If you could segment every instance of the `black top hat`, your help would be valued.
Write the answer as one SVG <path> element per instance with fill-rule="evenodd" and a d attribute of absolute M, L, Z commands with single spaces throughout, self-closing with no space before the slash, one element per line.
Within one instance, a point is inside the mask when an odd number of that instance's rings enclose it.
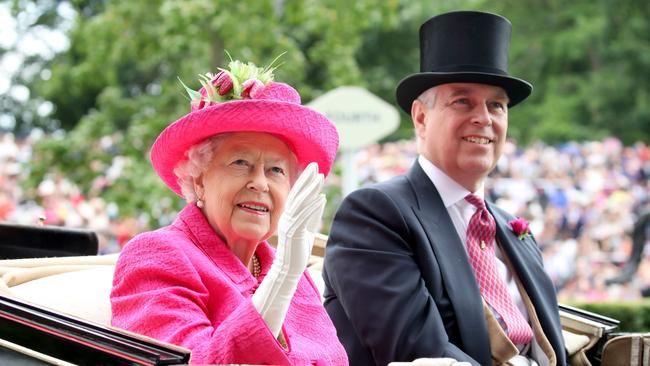
<path fill-rule="evenodd" d="M 500 86 L 506 91 L 510 100 L 508 107 L 512 107 L 529 96 L 532 90 L 532 85 L 526 81 L 507 75 L 508 51 L 511 29 L 511 23 L 505 18 L 495 14 L 473 11 L 459 11 L 441 14 L 430 19 L 420 27 L 420 73 L 411 74 L 400 81 L 396 89 L 397 104 L 409 115 L 412 102 L 423 92 L 437 85 L 456 82 L 477 83 Z"/>

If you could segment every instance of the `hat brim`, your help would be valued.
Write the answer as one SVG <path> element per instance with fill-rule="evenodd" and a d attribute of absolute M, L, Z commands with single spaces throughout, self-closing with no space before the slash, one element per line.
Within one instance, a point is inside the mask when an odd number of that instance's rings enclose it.
<path fill-rule="evenodd" d="M 401 80 L 396 89 L 396 100 L 401 109 L 410 115 L 412 102 L 422 93 L 432 87 L 443 84 L 452 83 L 475 83 L 493 85 L 501 87 L 506 91 L 510 100 L 508 106 L 511 108 L 525 99 L 532 93 L 533 86 L 525 80 L 509 76 L 488 73 L 472 72 L 423 72 L 410 75 Z"/>
<path fill-rule="evenodd" d="M 180 161 L 185 160 L 187 150 L 194 145 L 210 137 L 227 132 L 257 132 L 268 133 L 283 139 L 296 156 L 302 169 L 311 162 L 318 163 L 320 172 L 327 176 L 333 163 L 339 143 L 338 133 L 334 125 L 323 115 L 307 107 L 295 103 L 273 100 L 238 100 L 210 106 L 190 113 L 170 125 L 158 136 L 151 149 L 150 156 L 154 169 L 166 185 L 181 197 L 182 195 L 174 170 Z"/>

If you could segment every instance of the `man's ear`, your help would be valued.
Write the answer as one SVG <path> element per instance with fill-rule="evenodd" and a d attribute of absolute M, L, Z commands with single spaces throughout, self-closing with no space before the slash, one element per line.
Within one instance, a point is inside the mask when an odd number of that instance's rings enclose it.
<path fill-rule="evenodd" d="M 426 107 L 424 103 L 418 99 L 415 99 L 412 104 L 411 109 L 411 115 L 414 126 L 416 136 L 420 137 L 424 134 L 426 125 L 425 126 L 426 118 Z"/>

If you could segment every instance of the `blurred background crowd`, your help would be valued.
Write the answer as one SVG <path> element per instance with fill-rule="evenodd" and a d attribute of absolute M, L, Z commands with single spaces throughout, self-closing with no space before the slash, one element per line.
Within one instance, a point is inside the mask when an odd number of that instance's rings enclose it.
<path fill-rule="evenodd" d="M 542 250 L 546 268 L 558 288 L 560 301 L 571 300 L 589 302 L 618 299 L 623 300 L 639 299 L 650 285 L 650 256 L 642 255 L 638 269 L 630 281 L 610 281 L 619 275 L 632 253 L 632 230 L 636 221 L 650 210 L 650 147 L 642 142 L 626 147 L 617 138 L 607 138 L 600 141 L 570 142 L 552 146 L 539 142 L 522 149 L 513 140 L 507 143 L 504 154 L 487 183 L 486 192 L 490 200 L 530 222 L 532 231 Z M 120 214 L 119 203 L 103 198 L 102 191 L 119 177 L 128 159 L 118 154 L 107 164 L 82 168 L 97 172 L 89 190 L 83 190 L 64 175 L 48 175 L 32 187 L 28 182 L 33 146 L 43 135 L 36 132 L 18 140 L 12 133 L 0 133 L 0 220 L 24 224 L 37 224 L 42 216 L 45 224 L 91 229 L 100 235 L 100 253 L 117 252 L 136 233 L 169 223 L 175 212 L 171 202 L 162 202 L 154 212 L 129 215 Z M 388 179 L 409 169 L 417 155 L 414 140 L 400 140 L 374 145 L 357 152 L 354 158 L 360 186 Z M 340 199 L 340 175 L 335 173 L 328 177 L 330 213 L 334 211 Z M 109 135 L 98 142 L 107 150 L 112 147 L 112 139 Z M 642 254 L 650 254 L 649 246 Z M 332 220 L 327 214 L 325 220 Z"/>
<path fill-rule="evenodd" d="M 629 281 L 617 281 L 631 256 L 633 247 L 632 234 L 634 224 L 645 214 L 650 213 L 650 148 L 642 142 L 626 147 L 617 138 L 606 138 L 601 141 L 569 142 L 553 146 L 538 142 L 526 148 L 518 147 L 515 141 L 508 141 L 502 157 L 487 183 L 486 192 L 489 199 L 508 211 L 530 222 L 531 230 L 542 250 L 546 269 L 557 286 L 561 301 L 572 300 L 584 302 L 595 302 L 607 300 L 637 300 L 650 285 L 650 259 L 642 254 L 650 254 L 650 249 L 647 245 L 647 233 L 638 270 Z M 357 165 L 365 183 L 384 180 L 407 170 L 417 155 L 414 141 L 404 140 L 375 146 L 358 153 Z"/>
<path fill-rule="evenodd" d="M 27 185 L 24 180 L 29 176 L 33 145 L 43 136 L 36 131 L 26 138 L 17 140 L 12 133 L 0 133 L 0 220 L 26 225 L 35 225 L 40 224 L 89 229 L 97 233 L 100 240 L 99 254 L 115 253 L 135 234 L 146 229 L 146 225 L 138 224 L 138 217 L 118 218 L 119 208 L 116 202 L 107 202 L 101 197 L 102 188 L 107 182 L 116 179 L 120 173 L 120 157 L 115 158 L 116 163 L 99 172 L 88 194 L 83 194 L 81 188 L 62 174 L 51 174 L 34 186 Z M 92 170 L 91 167 L 83 168 Z"/>

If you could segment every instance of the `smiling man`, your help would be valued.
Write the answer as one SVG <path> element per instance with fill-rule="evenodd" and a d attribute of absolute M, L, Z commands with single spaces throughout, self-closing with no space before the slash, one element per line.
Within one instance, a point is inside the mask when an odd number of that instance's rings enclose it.
<path fill-rule="evenodd" d="M 398 104 L 412 118 L 420 156 L 409 172 L 386 182 L 356 191 L 346 197 L 335 216 L 326 250 L 324 270 L 326 308 L 335 325 L 352 365 L 385 365 L 392 361 L 407 361 L 427 357 L 447 357 L 477 365 L 566 365 L 566 359 L 554 287 L 543 269 L 541 254 L 532 235 L 518 225 L 513 229 L 511 222 L 516 218 L 484 200 L 484 181 L 501 156 L 507 133 L 508 110 L 529 96 L 533 87 L 527 82 L 507 74 L 507 59 L 511 23 L 500 15 L 462 10 L 430 18 L 420 29 L 421 71 L 401 80 L 396 92 Z"/>

